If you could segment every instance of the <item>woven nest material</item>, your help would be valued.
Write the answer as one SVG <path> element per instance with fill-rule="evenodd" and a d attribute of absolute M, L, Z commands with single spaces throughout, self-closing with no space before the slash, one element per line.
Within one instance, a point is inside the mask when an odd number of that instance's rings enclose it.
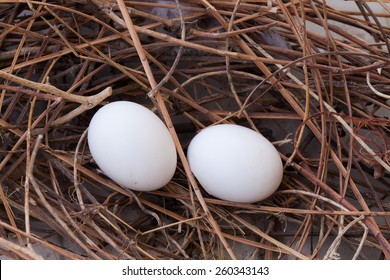
<path fill-rule="evenodd" d="M 390 83 L 390 27 L 383 23 L 390 15 L 388 7 L 381 13 L 374 12 L 365 1 L 355 1 L 358 12 L 335 10 L 321 1 L 207 1 L 193 0 L 177 5 L 177 1 L 101 1 L 97 0 L 59 1 L 2 1 L 0 5 L 0 172 L 0 253 L 4 258 L 23 259 L 340 259 L 390 259 L 390 165 L 389 161 L 390 129 L 389 113 Z M 158 191 L 142 193 L 123 188 L 101 173 L 89 153 L 85 132 L 94 113 L 103 105 L 118 100 L 127 100 L 141 104 L 157 113 L 170 129 L 179 157 L 177 170 L 171 182 Z M 266 200 L 251 204 L 236 203 L 217 199 L 208 195 L 191 174 L 185 154 L 189 142 L 200 129 L 216 123 L 235 123 L 257 130 L 274 143 L 281 155 L 285 167 L 283 180 L 277 192 Z"/>

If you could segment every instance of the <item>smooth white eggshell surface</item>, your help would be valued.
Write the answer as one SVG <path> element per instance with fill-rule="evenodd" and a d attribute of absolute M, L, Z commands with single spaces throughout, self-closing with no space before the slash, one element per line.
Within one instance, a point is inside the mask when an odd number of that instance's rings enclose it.
<path fill-rule="evenodd" d="M 275 147 L 262 135 L 248 128 L 238 125 L 222 124 L 209 127 L 204 129 L 193 138 L 188 148 L 187 156 L 192 171 L 204 189 L 210 194 L 221 199 L 237 202 L 250 203 L 259 201 L 266 198 L 276 191 L 281 182 L 283 174 L 283 168 L 281 159 Z"/>
<path fill-rule="evenodd" d="M 98 110 L 91 120 L 88 131 L 88 142 L 91 153 L 95 161 L 101 170 L 110 178 L 122 186 L 133 190 L 144 191 L 151 191 L 162 187 L 170 181 L 174 174 L 176 168 L 177 158 L 175 146 L 168 130 L 162 121 L 152 112 L 146 108 L 136 103 L 124 101 L 117 101 L 109 104 Z"/>

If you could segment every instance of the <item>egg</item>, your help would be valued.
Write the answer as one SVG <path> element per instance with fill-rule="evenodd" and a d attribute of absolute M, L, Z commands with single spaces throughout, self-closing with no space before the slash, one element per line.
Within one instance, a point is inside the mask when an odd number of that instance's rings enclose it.
<path fill-rule="evenodd" d="M 248 203 L 252 203 L 265 199 L 275 192 L 281 182 L 283 174 L 283 168 L 282 161 L 278 152 L 271 142 L 259 133 L 242 126 L 230 124 L 222 124 L 213 126 L 204 129 L 193 138 L 187 150 L 187 156 L 190 167 L 193 173 L 203 188 L 211 195 L 221 199 L 235 202 Z"/>
<path fill-rule="evenodd" d="M 91 121 L 88 130 L 88 143 L 91 154 L 96 163 L 99 167 L 107 176 L 120 185 L 127 188 L 138 191 L 150 191 L 158 189 L 167 184 L 172 178 L 176 169 L 177 157 L 175 145 L 167 128 L 158 116 L 143 106 L 136 103 L 124 101 L 117 101 L 104 106 L 96 112 Z"/>

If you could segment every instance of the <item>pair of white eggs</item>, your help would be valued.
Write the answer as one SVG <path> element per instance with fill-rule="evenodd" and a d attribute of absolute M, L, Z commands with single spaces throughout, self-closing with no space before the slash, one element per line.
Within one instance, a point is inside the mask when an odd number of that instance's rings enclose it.
<path fill-rule="evenodd" d="M 124 101 L 117 101 L 109 104 L 98 110 L 91 120 L 88 132 L 88 142 L 91 153 L 99 168 L 109 177 L 123 187 L 138 191 L 151 191 L 161 188 L 171 180 L 176 170 L 177 156 L 174 142 L 168 130 L 162 121 L 152 112 L 146 108 L 136 103 Z M 209 194 L 221 199 L 237 202 L 250 203 L 265 199 L 273 193 L 281 183 L 283 172 L 282 161 L 275 147 L 264 137 L 260 134 L 243 126 L 227 124 L 222 124 L 205 128 L 195 136 L 188 147 L 187 156 L 191 169 L 201 185 Z"/>

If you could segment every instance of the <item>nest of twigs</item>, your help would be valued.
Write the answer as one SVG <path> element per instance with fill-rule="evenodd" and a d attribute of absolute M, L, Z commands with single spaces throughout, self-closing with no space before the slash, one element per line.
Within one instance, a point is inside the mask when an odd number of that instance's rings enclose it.
<path fill-rule="evenodd" d="M 0 253 L 4 258 L 21 259 L 286 259 L 382 259 L 390 258 L 390 165 L 389 161 L 390 129 L 389 112 L 390 70 L 389 66 L 390 28 L 380 22 L 389 14 L 375 14 L 364 1 L 355 1 L 361 12 L 337 11 L 321 1 L 199 1 L 148 1 L 130 1 L 96 0 L 59 1 L 2 1 L 0 5 L 0 220 Z M 155 111 L 171 129 L 179 155 L 178 168 L 172 181 L 160 190 L 148 193 L 133 192 L 118 185 L 99 171 L 90 154 L 85 134 L 93 114 L 103 105 L 118 99 L 136 102 Z M 235 123 L 257 130 L 276 145 L 285 166 L 283 181 L 276 193 L 265 200 L 252 204 L 233 203 L 210 197 L 195 180 L 189 169 L 185 154 L 189 141 L 200 129 L 216 123 Z M 353 35 L 349 28 L 364 32 L 370 41 Z M 315 24 L 321 33 L 308 29 Z"/>

